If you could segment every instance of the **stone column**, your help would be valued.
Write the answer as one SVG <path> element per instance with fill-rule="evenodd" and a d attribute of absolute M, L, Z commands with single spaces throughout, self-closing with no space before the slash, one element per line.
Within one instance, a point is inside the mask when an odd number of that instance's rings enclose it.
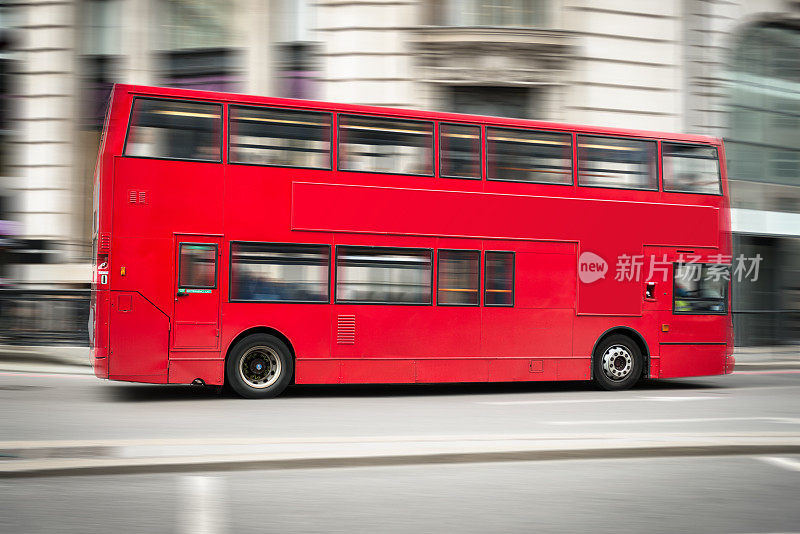
<path fill-rule="evenodd" d="M 241 44 L 244 55 L 244 89 L 246 93 L 255 95 L 274 96 L 276 91 L 273 43 L 273 33 L 270 27 L 271 21 L 270 10 L 274 3 L 269 0 L 241 0 L 237 4 L 237 11 L 236 16 L 239 20 L 236 27 L 244 29 Z"/>

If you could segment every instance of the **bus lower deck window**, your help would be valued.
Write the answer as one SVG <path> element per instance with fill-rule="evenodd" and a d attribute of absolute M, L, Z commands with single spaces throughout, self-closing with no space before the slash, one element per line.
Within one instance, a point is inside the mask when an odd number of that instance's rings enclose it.
<path fill-rule="evenodd" d="M 336 267 L 336 301 L 340 303 L 407 304 L 430 304 L 432 285 L 432 253 L 430 249 L 395 248 L 348 246 L 338 246 L 337 250 Z"/>
<path fill-rule="evenodd" d="M 464 250 L 439 250 L 437 270 L 437 301 L 438 305 L 475 306 L 479 305 L 480 259 L 480 251 Z"/>
<path fill-rule="evenodd" d="M 326 245 L 317 245 L 270 243 L 252 243 L 234 242 L 231 246 L 231 269 L 230 298 L 235 301 L 328 303 L 329 299 L 328 292 L 329 283 L 330 247 Z"/>
<path fill-rule="evenodd" d="M 485 254 L 485 273 L 484 304 L 487 306 L 513 306 L 514 302 L 514 252 L 487 251 Z"/>
<path fill-rule="evenodd" d="M 730 265 L 692 263 L 674 263 L 673 314 L 727 314 L 727 290 L 730 277 Z"/>

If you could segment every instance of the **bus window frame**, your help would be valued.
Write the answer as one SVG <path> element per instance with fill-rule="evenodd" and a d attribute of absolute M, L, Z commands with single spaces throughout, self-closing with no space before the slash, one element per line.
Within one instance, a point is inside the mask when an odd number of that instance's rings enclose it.
<path fill-rule="evenodd" d="M 416 119 L 412 119 L 401 116 L 393 116 L 364 114 L 348 112 L 336 112 L 336 172 L 349 172 L 365 174 L 376 174 L 398 176 L 412 176 L 433 178 L 436 176 L 437 148 L 436 146 L 437 136 L 436 120 Z M 369 171 L 341 169 L 341 152 L 342 137 L 340 134 L 341 120 L 341 116 L 361 117 L 412 122 L 431 125 L 431 170 L 429 174 L 409 173 L 402 173 L 378 171 Z"/>
<path fill-rule="evenodd" d="M 722 177 L 722 167 L 720 163 L 720 151 L 718 145 L 683 142 L 676 142 L 665 140 L 661 140 L 661 160 L 660 164 L 662 169 L 662 175 L 661 179 L 662 185 L 662 191 L 666 193 L 695 194 L 710 196 L 723 196 Z M 718 192 L 712 193 L 671 189 L 666 188 L 663 169 L 664 165 L 664 144 L 687 146 L 694 147 L 713 148 L 716 154 L 717 170 L 717 180 Z"/>
<path fill-rule="evenodd" d="M 334 142 L 333 131 L 336 125 L 334 118 L 335 113 L 331 111 L 323 111 L 306 108 L 300 108 L 269 106 L 264 106 L 228 103 L 227 126 L 228 131 L 226 149 L 227 164 L 237 165 L 297 169 L 305 169 L 321 171 L 332 171 L 334 159 Z M 329 164 L 327 168 L 323 167 L 315 167 L 284 165 L 267 164 L 261 163 L 235 162 L 231 160 L 230 150 L 231 148 L 231 107 L 254 109 L 273 109 L 290 111 L 311 112 L 330 116 L 329 133 L 330 133 L 329 142 Z"/>
<path fill-rule="evenodd" d="M 225 153 L 224 124 L 225 118 L 224 114 L 225 108 L 225 103 L 221 102 L 187 99 L 153 97 L 138 95 L 134 95 L 129 110 L 129 115 L 121 157 L 140 159 L 167 161 L 176 161 L 198 163 L 208 163 L 223 164 L 223 154 Z M 191 103 L 206 104 L 219 106 L 220 110 L 220 118 L 219 139 L 220 145 L 219 160 L 180 158 L 146 156 L 130 155 L 126 153 L 134 112 L 135 104 L 138 99 L 172 102 Z"/>
<path fill-rule="evenodd" d="M 218 289 L 219 277 L 219 258 L 220 254 L 219 247 L 216 243 L 200 242 L 186 242 L 180 241 L 178 249 L 178 270 L 177 289 Z M 214 283 L 212 286 L 204 285 L 181 285 L 181 277 L 183 256 L 182 251 L 184 245 L 189 245 L 209 247 L 214 247 Z"/>
<path fill-rule="evenodd" d="M 438 152 L 437 154 L 439 178 L 466 180 L 473 180 L 482 181 L 484 178 L 484 157 L 482 148 L 484 142 L 483 130 L 480 124 L 451 122 L 445 121 L 439 121 L 437 124 L 437 132 Z M 479 167 L 479 176 L 475 177 L 456 176 L 446 175 L 442 173 L 442 167 L 441 130 L 442 125 L 449 126 L 469 126 L 477 128 L 478 132 L 478 145 Z"/>
<path fill-rule="evenodd" d="M 499 126 L 492 124 L 485 124 L 485 145 L 486 161 L 485 165 L 486 181 L 514 183 L 539 184 L 566 187 L 572 187 L 576 184 L 577 170 L 575 165 L 576 161 L 576 140 L 574 132 L 569 130 L 546 130 L 531 128 L 526 128 Z M 561 183 L 542 181 L 518 180 L 495 178 L 491 178 L 489 173 L 490 163 L 489 128 L 506 130 L 555 134 L 565 135 L 569 138 L 571 147 L 569 160 L 570 164 L 570 183 Z"/>
<path fill-rule="evenodd" d="M 372 305 L 395 306 L 435 306 L 434 299 L 434 294 L 435 286 L 434 281 L 436 277 L 435 272 L 436 265 L 435 264 L 436 255 L 434 253 L 434 248 L 426 247 L 401 247 L 370 245 L 355 245 L 342 243 L 335 245 L 335 255 L 332 267 L 334 272 L 333 283 L 333 303 L 339 305 Z M 357 301 L 340 301 L 338 298 L 338 267 L 339 247 L 355 247 L 373 249 L 406 250 L 426 250 L 430 252 L 431 278 L 429 302 L 425 303 L 415 303 L 379 302 Z"/>
<path fill-rule="evenodd" d="M 482 303 L 484 307 L 500 307 L 511 308 L 515 307 L 516 297 L 516 251 L 502 250 L 485 250 L 483 253 L 483 294 Z M 512 278 L 511 282 L 511 294 L 512 298 L 510 304 L 490 304 L 486 302 L 486 297 L 488 292 L 486 288 L 486 282 L 488 279 L 486 276 L 487 253 L 501 253 L 510 254 L 512 259 L 512 265 L 511 274 Z"/>
<path fill-rule="evenodd" d="M 436 296 L 436 306 L 455 307 L 481 307 L 481 300 L 480 296 L 482 281 L 481 265 L 482 261 L 482 251 L 479 249 L 466 249 L 440 248 L 436 250 L 436 274 L 435 278 L 436 282 L 436 286 L 435 290 Z M 441 303 L 439 299 L 439 291 L 440 287 L 439 278 L 439 273 L 440 255 L 442 251 L 449 252 L 477 252 L 478 268 L 477 272 L 478 276 L 476 292 L 479 294 L 475 304 L 461 304 Z"/>
<path fill-rule="evenodd" d="M 331 244 L 319 243 L 273 242 L 259 241 L 233 240 L 229 242 L 229 253 L 228 288 L 228 303 L 250 303 L 273 304 L 322 304 L 326 305 L 331 303 L 331 267 L 333 264 L 333 248 Z M 240 299 L 233 299 L 231 290 L 233 278 L 232 274 L 233 256 L 233 244 L 263 244 L 286 245 L 317 246 L 325 246 L 328 250 L 328 267 L 327 272 L 328 276 L 327 287 L 327 300 L 323 301 L 283 300 L 262 300 Z"/>
<path fill-rule="evenodd" d="M 577 186 L 582 187 L 600 189 L 621 190 L 651 192 L 660 192 L 662 184 L 662 171 L 661 166 L 662 162 L 659 158 L 660 149 L 659 144 L 659 139 L 647 137 L 630 137 L 614 135 L 593 134 L 581 133 L 575 132 L 575 149 L 574 147 L 576 165 L 575 172 Z M 585 137 L 606 138 L 626 140 L 642 141 L 655 143 L 655 159 L 656 183 L 655 188 L 625 187 L 598 185 L 580 184 L 580 165 L 581 159 L 579 153 L 578 140 L 581 136 Z"/>

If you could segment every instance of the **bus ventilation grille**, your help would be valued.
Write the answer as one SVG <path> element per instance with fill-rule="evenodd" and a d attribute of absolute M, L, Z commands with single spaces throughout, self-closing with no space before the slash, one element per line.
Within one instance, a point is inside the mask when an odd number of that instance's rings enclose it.
<path fill-rule="evenodd" d="M 104 232 L 100 234 L 98 242 L 98 252 L 105 253 L 110 252 L 111 244 L 111 237 L 110 233 Z"/>
<path fill-rule="evenodd" d="M 355 340 L 355 315 L 338 315 L 337 334 L 337 344 L 354 344 Z"/>

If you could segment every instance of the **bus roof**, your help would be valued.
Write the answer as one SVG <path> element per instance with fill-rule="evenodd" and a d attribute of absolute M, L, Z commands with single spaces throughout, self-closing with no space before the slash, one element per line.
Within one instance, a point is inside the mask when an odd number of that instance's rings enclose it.
<path fill-rule="evenodd" d="M 649 138 L 673 141 L 721 145 L 723 141 L 719 138 L 700 135 L 593 126 L 542 121 L 527 119 L 488 116 L 398 108 L 337 103 L 321 101 L 249 95 L 234 93 L 126 84 L 115 84 L 115 91 L 140 96 L 163 98 L 207 100 L 247 105 L 265 105 L 335 112 L 400 117 L 412 119 L 462 122 L 516 128 L 527 128 L 615 136 Z"/>

